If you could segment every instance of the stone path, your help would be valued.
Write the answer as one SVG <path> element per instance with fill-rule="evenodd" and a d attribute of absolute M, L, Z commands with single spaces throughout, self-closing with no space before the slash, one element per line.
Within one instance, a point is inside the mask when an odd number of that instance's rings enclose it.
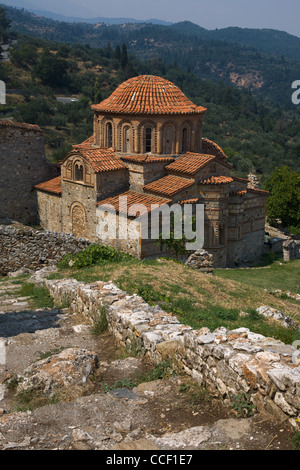
<path fill-rule="evenodd" d="M 70 314 L 67 309 L 31 309 L 30 298 L 18 297 L 18 286 L 10 278 L 0 282 L 0 339 L 5 346 L 5 360 L 0 366 L 0 449 L 26 449 L 139 450 L 264 449 L 293 449 L 292 442 L 293 431 L 284 423 L 273 422 L 260 415 L 249 418 L 237 419 L 231 409 L 224 408 L 219 400 L 213 400 L 191 384 L 186 376 L 171 376 L 161 380 L 143 381 L 133 387 L 128 385 L 153 367 L 143 357 L 126 357 L 108 332 L 95 337 L 83 318 L 75 314 Z M 66 387 L 66 393 L 60 401 L 24 411 L 17 410 L 16 390 L 11 387 L 14 378 L 22 376 L 29 366 L 48 354 L 50 358 L 44 369 L 45 374 L 56 369 L 62 358 L 61 351 L 65 353 L 70 350 L 75 351 L 91 351 L 98 356 L 98 367 L 88 380 L 77 386 Z M 64 370 L 66 383 L 71 383 L 74 361 L 69 361 Z"/>

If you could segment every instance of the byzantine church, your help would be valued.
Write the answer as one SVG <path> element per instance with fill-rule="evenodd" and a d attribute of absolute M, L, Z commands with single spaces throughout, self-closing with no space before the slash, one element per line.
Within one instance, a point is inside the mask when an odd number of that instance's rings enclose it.
<path fill-rule="evenodd" d="M 130 238 L 130 232 L 125 239 L 99 237 L 99 224 L 109 220 L 110 214 L 104 207 L 113 207 L 117 216 L 133 222 L 138 216 L 130 212 L 130 205 L 143 204 L 148 217 L 154 205 L 191 204 L 194 210 L 197 204 L 204 204 L 204 249 L 212 254 L 215 267 L 232 266 L 255 259 L 263 252 L 267 193 L 256 188 L 248 180 L 232 176 L 232 168 L 223 150 L 214 142 L 203 136 L 202 131 L 206 109 L 191 102 L 175 84 L 158 76 L 144 75 L 131 78 L 123 83 L 105 100 L 92 106 L 94 114 L 94 134 L 84 142 L 74 146 L 60 163 L 61 175 L 35 185 L 38 202 L 39 223 L 45 230 L 72 234 L 99 243 L 108 243 L 139 258 L 153 258 L 169 254 L 155 240 Z M 127 198 L 128 206 L 124 207 L 120 204 L 120 195 Z"/>

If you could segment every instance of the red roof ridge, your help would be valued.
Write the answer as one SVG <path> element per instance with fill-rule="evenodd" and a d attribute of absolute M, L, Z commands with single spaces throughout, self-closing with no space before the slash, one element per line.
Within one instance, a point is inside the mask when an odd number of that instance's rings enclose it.
<path fill-rule="evenodd" d="M 24 129 L 28 130 L 37 131 L 43 133 L 43 131 L 38 125 L 21 122 L 8 120 L 1 120 L 0 118 L 0 126 L 3 127 L 10 127 Z"/>
<path fill-rule="evenodd" d="M 212 176 L 205 178 L 204 178 L 198 181 L 199 184 L 227 184 L 233 182 L 233 181 L 232 177 L 228 176 L 218 175 L 214 176 Z"/>

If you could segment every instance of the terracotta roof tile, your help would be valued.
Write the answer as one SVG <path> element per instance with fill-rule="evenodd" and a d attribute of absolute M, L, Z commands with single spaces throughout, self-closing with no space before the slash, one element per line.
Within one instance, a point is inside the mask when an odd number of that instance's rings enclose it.
<path fill-rule="evenodd" d="M 148 155 L 138 155 L 134 156 L 122 156 L 120 157 L 122 161 L 128 161 L 134 163 L 146 164 L 151 163 L 168 162 L 172 162 L 174 161 L 174 157 L 160 157 Z"/>
<path fill-rule="evenodd" d="M 42 191 L 51 193 L 59 195 L 61 195 L 61 176 L 59 176 L 52 179 L 36 185 L 35 184 L 34 188 Z"/>
<path fill-rule="evenodd" d="M 224 176 L 210 176 L 210 177 L 199 180 L 199 184 L 225 184 L 232 183 L 233 181 L 232 177 Z"/>
<path fill-rule="evenodd" d="M 139 193 L 130 190 L 112 197 L 106 199 L 97 203 L 97 206 L 103 206 L 104 210 L 106 205 L 112 205 L 116 211 L 116 212 L 120 212 L 128 215 L 134 217 L 147 213 L 154 209 L 153 205 L 160 206 L 170 203 L 171 201 L 170 199 L 162 198 L 155 196 Z M 137 214 L 135 209 L 130 207 L 136 204 L 141 204 L 145 207 Z M 124 199 L 119 199 L 127 197 L 127 205 Z"/>
<path fill-rule="evenodd" d="M 37 131 L 43 133 L 43 131 L 39 126 L 31 124 L 21 122 L 6 120 L 0 120 L 0 127 L 8 127 L 24 129 L 33 131 Z"/>
<path fill-rule="evenodd" d="M 178 158 L 172 163 L 170 165 L 166 166 L 166 170 L 170 172 L 177 172 L 186 174 L 190 175 L 194 175 L 198 171 L 210 162 L 215 159 L 215 156 L 210 155 L 206 155 L 188 152 L 186 154 Z"/>
<path fill-rule="evenodd" d="M 225 154 L 221 147 L 214 142 L 206 138 L 203 138 L 202 141 L 202 149 L 204 154 L 207 154 L 214 155 L 217 157 L 225 158 L 227 159 L 228 158 Z"/>
<path fill-rule="evenodd" d="M 206 109 L 191 102 L 175 84 L 167 80 L 160 77 L 149 75 L 142 75 L 140 76 L 131 78 L 123 83 L 113 92 L 111 96 L 100 103 L 92 106 L 92 109 L 101 112 L 108 112 L 126 114 L 200 114 L 205 113 Z"/>
<path fill-rule="evenodd" d="M 83 142 L 79 144 L 75 145 L 73 145 L 73 148 L 93 148 L 94 140 L 94 135 L 91 136 Z"/>
<path fill-rule="evenodd" d="M 189 199 L 178 201 L 178 204 L 190 204 L 197 203 L 199 200 L 199 198 L 192 198 L 194 199 Z"/>
<path fill-rule="evenodd" d="M 167 175 L 155 181 L 144 186 L 145 191 L 166 196 L 170 197 L 187 188 L 191 186 L 195 183 L 195 180 L 185 178 L 174 175 Z"/>
<path fill-rule="evenodd" d="M 89 162 L 96 173 L 109 171 L 113 171 L 117 170 L 126 169 L 125 165 L 115 153 L 113 149 L 95 148 L 77 147 L 67 155 L 64 160 L 68 158 L 72 154 L 77 154 L 85 159 Z"/>
<path fill-rule="evenodd" d="M 257 193 L 258 194 L 264 195 L 268 195 L 271 194 L 267 191 L 262 190 L 253 188 L 247 188 L 247 192 Z"/>

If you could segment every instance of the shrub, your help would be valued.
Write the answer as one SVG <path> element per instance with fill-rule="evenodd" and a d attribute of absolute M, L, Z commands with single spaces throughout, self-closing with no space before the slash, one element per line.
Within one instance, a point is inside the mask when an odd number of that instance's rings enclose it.
<path fill-rule="evenodd" d="M 97 264 L 105 264 L 109 262 L 118 262 L 124 260 L 130 260 L 134 259 L 131 255 L 127 254 L 109 246 L 93 244 L 86 249 L 74 254 L 69 254 L 64 257 L 58 264 L 58 268 L 66 268 L 70 267 L 75 268 L 81 268 Z"/>

